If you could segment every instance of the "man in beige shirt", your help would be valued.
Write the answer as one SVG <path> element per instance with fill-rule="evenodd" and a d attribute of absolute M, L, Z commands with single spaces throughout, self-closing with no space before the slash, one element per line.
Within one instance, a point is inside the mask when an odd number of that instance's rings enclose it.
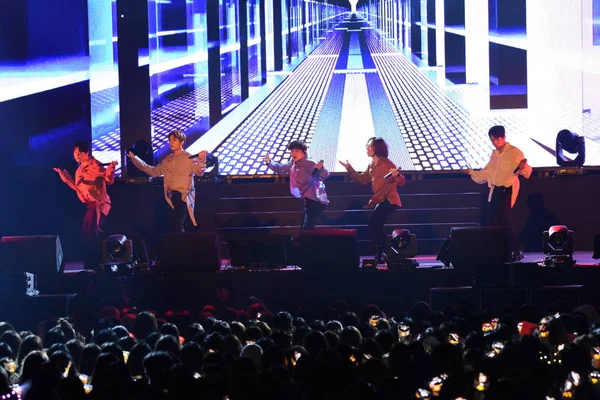
<path fill-rule="evenodd" d="M 169 135 L 169 145 L 172 152 L 159 164 L 155 166 L 150 166 L 130 151 L 127 155 L 128 159 L 139 169 L 152 177 L 164 176 L 164 192 L 165 198 L 172 210 L 170 215 L 169 232 L 185 232 L 184 227 L 186 216 L 186 210 L 194 226 L 198 226 L 194 215 L 195 193 L 193 175 L 202 176 L 206 167 L 206 151 L 201 151 L 195 158 L 182 148 L 187 138 L 181 130 L 173 130 Z"/>
<path fill-rule="evenodd" d="M 87 242 L 87 248 L 85 264 L 85 268 L 96 268 L 100 262 L 99 232 L 101 228 L 103 219 L 108 215 L 111 207 L 111 201 L 106 189 L 106 184 L 113 184 L 115 177 L 115 168 L 118 163 L 114 161 L 103 165 L 90 154 L 90 144 L 85 141 L 76 141 L 73 147 L 74 159 L 80 164 L 75 173 L 75 180 L 65 169 L 53 168 L 64 182 L 76 192 L 79 199 L 88 207 L 82 225 L 82 233 Z"/>

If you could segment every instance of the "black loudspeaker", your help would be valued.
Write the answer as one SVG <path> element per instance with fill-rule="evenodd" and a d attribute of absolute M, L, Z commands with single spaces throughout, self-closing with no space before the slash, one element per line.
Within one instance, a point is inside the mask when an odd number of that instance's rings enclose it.
<path fill-rule="evenodd" d="M 540 274 L 540 266 L 536 263 L 505 263 L 500 265 L 478 264 L 474 266 L 474 285 L 478 287 L 500 287 L 504 288 L 511 287 L 515 287 L 530 288 L 540 286 L 542 281 Z"/>
<path fill-rule="evenodd" d="M 535 305 L 545 309 L 549 303 L 556 302 L 567 303 L 570 308 L 575 308 L 582 304 L 583 304 L 584 290 L 584 285 L 561 285 L 557 286 L 546 286 L 539 288 L 535 288 L 531 290 L 531 297 L 530 302 Z"/>
<path fill-rule="evenodd" d="M 27 272 L 39 275 L 48 275 L 62 273 L 64 269 L 64 264 L 63 253 L 59 236 L 6 236 L 1 239 L 0 244 L 0 263 L 3 273 L 22 273 Z"/>
<path fill-rule="evenodd" d="M 344 271 L 354 271 L 358 269 L 359 263 L 358 245 L 356 233 L 356 230 L 336 229 L 319 229 L 313 230 L 302 231 L 296 241 L 295 252 L 295 260 L 297 265 L 304 271 L 321 271 L 325 270 L 341 272 Z"/>
<path fill-rule="evenodd" d="M 272 236 L 258 236 L 254 235 L 250 237 L 232 237 L 227 240 L 229 252 L 230 262 L 233 267 L 239 268 L 243 267 L 252 269 L 259 268 L 266 268 L 271 269 L 284 268 L 288 266 L 288 259 L 287 255 L 290 250 L 292 237 L 288 235 Z"/>
<path fill-rule="evenodd" d="M 208 233 L 202 232 L 191 232 L 187 233 L 166 233 L 161 235 L 159 250 L 159 266 L 166 271 L 199 272 L 214 272 L 220 270 L 221 264 L 217 235 L 213 232 Z"/>
<path fill-rule="evenodd" d="M 455 268 L 470 268 L 476 265 L 500 265 L 510 261 L 509 238 L 508 227 L 463 227 L 459 228 L 452 228 L 450 236 L 450 256 L 452 264 Z"/>

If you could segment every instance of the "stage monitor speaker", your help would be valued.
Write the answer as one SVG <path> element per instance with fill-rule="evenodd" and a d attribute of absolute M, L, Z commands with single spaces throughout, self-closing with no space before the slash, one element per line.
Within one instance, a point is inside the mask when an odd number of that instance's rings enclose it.
<path fill-rule="evenodd" d="M 166 233 L 161 235 L 159 250 L 159 267 L 166 272 L 216 272 L 221 268 L 221 262 L 217 234 L 213 232 L 189 232 L 187 233 Z"/>
<path fill-rule="evenodd" d="M 520 263 L 505 263 L 496 265 L 482 264 L 477 264 L 474 266 L 473 283 L 476 287 L 505 288 L 512 287 L 529 288 L 541 286 L 542 280 L 540 274 L 541 267 L 536 263 Z"/>
<path fill-rule="evenodd" d="M 48 275 L 62 273 L 64 269 L 64 261 L 62 248 L 59 236 L 55 235 L 48 236 L 6 236 L 1 239 L 0 244 L 0 264 L 2 267 L 2 272 L 11 274 L 27 272 L 38 275 Z"/>
<path fill-rule="evenodd" d="M 289 265 L 287 254 L 289 253 L 292 241 L 292 235 L 253 235 L 249 236 L 231 237 L 227 240 L 229 255 L 231 265 L 236 268 L 244 267 L 250 269 L 260 269 L 264 268 L 271 269 L 285 268 Z"/>
<path fill-rule="evenodd" d="M 318 229 L 302 231 L 296 242 L 295 253 L 295 260 L 297 265 L 304 271 L 327 271 L 345 272 L 357 270 L 359 265 L 358 243 L 357 241 L 356 230 L 340 229 Z"/>
<path fill-rule="evenodd" d="M 452 265 L 456 268 L 470 268 L 476 265 L 500 265 L 509 261 L 509 238 L 508 227 L 457 227 L 451 229 L 450 254 Z"/>

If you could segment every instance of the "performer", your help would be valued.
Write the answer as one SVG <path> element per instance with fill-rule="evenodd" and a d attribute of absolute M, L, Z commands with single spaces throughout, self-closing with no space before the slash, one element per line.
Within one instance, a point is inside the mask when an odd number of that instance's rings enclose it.
<path fill-rule="evenodd" d="M 107 168 L 92 156 L 90 154 L 90 144 L 85 141 L 76 141 L 73 146 L 73 154 L 75 159 L 79 164 L 74 179 L 66 169 L 53 168 L 64 182 L 76 192 L 78 197 L 87 207 L 82 226 L 82 233 L 87 242 L 84 268 L 91 269 L 98 267 L 101 262 L 101 256 L 98 231 L 102 231 L 102 222 L 109 212 L 111 207 L 111 201 L 106 189 L 106 184 L 113 184 L 115 177 L 115 168 L 118 162 L 114 161 L 108 163 Z"/>
<path fill-rule="evenodd" d="M 519 248 L 516 237 L 512 231 L 511 220 L 511 210 L 516 201 L 520 186 L 519 175 L 529 178 L 532 172 L 532 167 L 528 165 L 526 160 L 521 150 L 507 142 L 505 136 L 505 128 L 501 126 L 493 126 L 488 133 L 491 143 L 495 148 L 488 163 L 482 170 L 476 171 L 469 168 L 465 171 L 475 182 L 480 184 L 487 183 L 490 189 L 488 199 L 489 205 L 488 212 L 489 218 L 487 223 L 491 226 L 507 226 L 509 230 L 509 237 L 513 261 L 518 261 L 524 257 Z"/>
<path fill-rule="evenodd" d="M 316 163 L 307 157 L 307 146 L 301 140 L 294 140 L 288 146 L 288 150 L 290 151 L 291 159 L 288 163 L 283 164 L 272 162 L 269 154 L 266 155 L 263 160 L 270 169 L 278 174 L 289 174 L 290 190 L 292 196 L 304 199 L 304 212 L 301 230 L 310 230 L 314 229 L 318 217 L 322 213 L 329 202 L 328 200 L 323 181 L 329 177 L 329 172 L 323 166 L 323 160 Z"/>
<path fill-rule="evenodd" d="M 206 166 L 206 151 L 201 151 L 195 158 L 182 148 L 186 140 L 186 135 L 181 131 L 176 129 L 170 132 L 168 137 L 171 153 L 159 164 L 155 166 L 150 166 L 130 151 L 127 155 L 136 167 L 152 177 L 164 176 L 164 192 L 165 198 L 172 210 L 170 215 L 169 232 L 185 232 L 184 225 L 186 218 L 186 210 L 194 226 L 198 226 L 194 215 L 195 193 L 193 175 L 202 176 Z"/>
<path fill-rule="evenodd" d="M 376 259 L 378 263 L 384 263 L 388 260 L 385 251 L 385 237 L 383 231 L 384 226 L 387 219 L 391 213 L 401 206 L 401 202 L 400 197 L 397 191 L 397 186 L 403 186 L 406 182 L 406 178 L 400 174 L 400 168 L 396 168 L 393 162 L 388 159 L 388 146 L 384 139 L 379 137 L 374 137 L 369 139 L 366 146 L 367 154 L 372 160 L 365 172 L 357 173 L 347 160 L 345 162 L 339 161 L 342 166 L 348 171 L 351 179 L 360 184 L 366 184 L 371 183 L 373 194 L 368 203 L 364 208 L 369 209 L 375 209 L 369 220 L 369 230 L 371 238 L 375 247 L 376 255 Z"/>

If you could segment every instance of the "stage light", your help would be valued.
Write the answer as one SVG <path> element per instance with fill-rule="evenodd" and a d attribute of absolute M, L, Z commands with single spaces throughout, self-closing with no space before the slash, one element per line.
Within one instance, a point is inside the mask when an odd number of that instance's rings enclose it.
<path fill-rule="evenodd" d="M 574 261 L 572 258 L 574 244 L 573 239 L 573 232 L 563 225 L 555 225 L 550 227 L 548 231 L 544 231 L 543 236 L 543 244 L 544 252 L 547 256 L 545 260 L 545 266 L 568 265 L 572 265 Z"/>
<path fill-rule="evenodd" d="M 417 250 L 416 235 L 410 233 L 410 231 L 406 229 L 395 229 L 390 236 L 390 245 L 391 249 L 396 255 L 396 257 L 388 260 L 388 269 L 414 267 L 418 266 L 418 262 L 411 258 L 416 256 Z"/>
<path fill-rule="evenodd" d="M 556 138 L 556 158 L 558 166 L 569 167 L 582 167 L 585 162 L 585 140 L 583 136 L 580 136 L 566 129 L 559 131 Z M 572 161 L 563 155 L 563 151 L 572 154 L 577 154 L 576 158 Z"/>
<path fill-rule="evenodd" d="M 102 243 L 102 261 L 104 266 L 108 265 L 125 264 L 133 264 L 133 248 L 132 241 L 127 239 L 126 235 L 119 234 L 112 235 Z"/>

